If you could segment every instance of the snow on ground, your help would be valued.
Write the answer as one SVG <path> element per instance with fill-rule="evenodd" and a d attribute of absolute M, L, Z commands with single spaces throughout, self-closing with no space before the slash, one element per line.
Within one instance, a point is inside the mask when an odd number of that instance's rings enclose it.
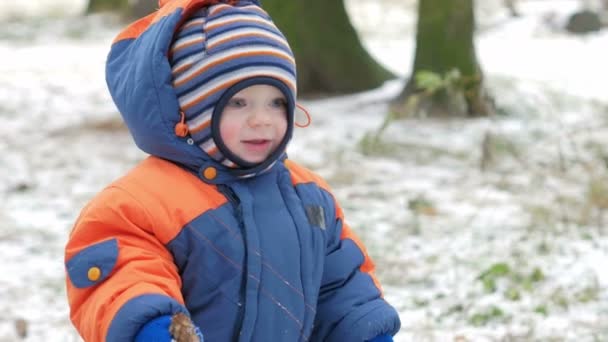
<path fill-rule="evenodd" d="M 362 138 L 381 124 L 389 102 L 403 87 L 403 80 L 394 80 L 375 90 L 347 96 L 304 102 L 313 116 L 313 126 L 298 130 L 290 151 L 291 157 L 320 172 L 331 184 L 344 207 L 349 222 L 359 232 L 376 261 L 387 298 L 398 308 L 404 325 L 396 341 L 608 341 L 608 238 L 604 212 L 608 207 L 608 67 L 608 31 L 577 38 L 551 29 L 547 19 L 558 20 L 574 8 L 574 1 L 521 1 L 522 18 L 509 19 L 500 8 L 485 5 L 478 40 L 478 52 L 501 115 L 473 120 L 412 118 L 393 123 L 375 145 Z M 69 322 L 64 287 L 63 246 L 81 206 L 104 186 L 143 158 L 120 123 L 104 84 L 103 61 L 118 26 L 105 16 L 84 19 L 20 21 L 6 21 L 0 28 L 0 165 L 0 341 L 17 341 L 15 323 L 22 318 L 27 322 L 28 341 L 80 341 Z M 411 29 L 415 22 L 411 4 L 396 7 L 397 1 L 350 0 L 348 8 L 373 55 L 399 75 L 408 74 L 414 45 Z M 374 13 L 381 14 L 384 25 L 374 25 Z M 391 32 L 373 31 L 380 26 Z"/>

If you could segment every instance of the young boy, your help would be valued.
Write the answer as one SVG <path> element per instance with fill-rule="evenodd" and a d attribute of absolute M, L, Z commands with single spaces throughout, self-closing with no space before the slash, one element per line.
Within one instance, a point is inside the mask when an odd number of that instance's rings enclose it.
<path fill-rule="evenodd" d="M 287 341 L 390 341 L 401 325 L 396 311 L 384 300 L 371 261 L 362 245 L 345 222 L 342 212 L 325 182 L 313 173 L 286 158 L 285 149 L 293 133 L 296 90 L 296 74 L 294 57 L 285 39 L 256 1 L 161 0 L 159 11 L 130 25 L 114 42 L 107 63 L 107 80 L 110 92 L 138 146 L 151 155 L 123 177 L 106 188 L 83 209 L 66 246 L 67 289 L 72 321 L 85 341 L 198 341 Z"/>

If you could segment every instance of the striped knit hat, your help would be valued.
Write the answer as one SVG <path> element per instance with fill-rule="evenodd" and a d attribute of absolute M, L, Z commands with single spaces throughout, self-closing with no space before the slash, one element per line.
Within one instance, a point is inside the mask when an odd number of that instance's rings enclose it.
<path fill-rule="evenodd" d="M 173 85 L 177 95 L 183 120 L 192 139 L 214 160 L 229 168 L 251 169 L 268 168 L 283 154 L 292 134 L 293 129 L 296 92 L 296 68 L 293 54 L 284 36 L 274 24 L 268 14 L 254 2 L 244 0 L 233 5 L 221 2 L 199 9 L 190 16 L 177 31 L 170 49 L 170 60 L 173 76 Z M 254 84 L 266 84 L 275 86 L 282 91 L 287 101 L 288 129 L 284 139 L 270 157 L 262 164 L 251 164 L 234 155 L 224 144 L 219 134 L 219 117 L 230 98 L 239 91 Z"/>

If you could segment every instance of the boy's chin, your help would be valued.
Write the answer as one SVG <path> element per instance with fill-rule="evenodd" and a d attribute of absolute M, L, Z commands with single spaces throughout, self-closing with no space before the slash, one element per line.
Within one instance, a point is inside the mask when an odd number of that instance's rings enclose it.
<path fill-rule="evenodd" d="M 268 159 L 269 155 L 265 155 L 267 156 L 254 156 L 242 157 L 240 158 L 247 162 L 253 164 L 259 164 L 263 162 Z"/>
<path fill-rule="evenodd" d="M 251 164 L 258 164 L 262 163 L 268 159 L 274 151 L 274 147 L 273 149 L 259 150 L 243 149 L 240 154 L 235 155 L 244 161 Z"/>

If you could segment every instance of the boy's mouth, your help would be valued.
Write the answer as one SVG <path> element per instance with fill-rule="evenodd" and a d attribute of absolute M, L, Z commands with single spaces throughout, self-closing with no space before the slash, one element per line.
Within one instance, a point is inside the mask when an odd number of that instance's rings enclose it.
<path fill-rule="evenodd" d="M 247 150 L 248 150 L 255 153 L 258 152 L 265 152 L 269 148 L 271 144 L 271 140 L 269 139 L 251 139 L 247 140 L 242 140 L 242 142 Z"/>
<path fill-rule="evenodd" d="M 269 143 L 271 141 L 268 139 L 251 139 L 249 140 L 243 140 L 242 142 L 246 144 L 259 145 L 261 145 Z"/>

